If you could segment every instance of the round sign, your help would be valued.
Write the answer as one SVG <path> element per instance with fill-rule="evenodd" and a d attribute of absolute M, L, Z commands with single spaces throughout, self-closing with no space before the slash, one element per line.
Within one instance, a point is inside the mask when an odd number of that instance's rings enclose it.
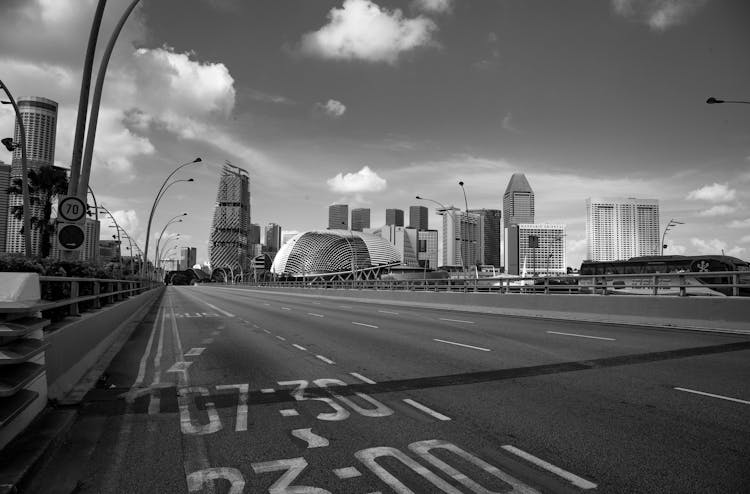
<path fill-rule="evenodd" d="M 85 235 L 83 230 L 80 226 L 73 224 L 67 224 L 61 227 L 57 234 L 58 241 L 62 248 L 72 250 L 79 248 L 83 243 L 85 239 Z"/>
<path fill-rule="evenodd" d="M 58 213 L 60 218 L 66 221 L 76 222 L 82 219 L 86 213 L 86 209 L 85 205 L 81 199 L 75 196 L 67 196 L 59 201 Z"/>

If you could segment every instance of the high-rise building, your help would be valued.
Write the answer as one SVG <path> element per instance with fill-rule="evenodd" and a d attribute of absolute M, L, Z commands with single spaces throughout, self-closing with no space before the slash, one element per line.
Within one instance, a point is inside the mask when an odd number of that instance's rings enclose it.
<path fill-rule="evenodd" d="M 351 214 L 351 229 L 354 231 L 362 231 L 366 228 L 370 228 L 370 208 L 353 208 Z"/>
<path fill-rule="evenodd" d="M 387 225 L 404 226 L 404 211 L 400 209 L 386 209 L 386 220 L 385 224 Z"/>
<path fill-rule="evenodd" d="M 437 214 L 443 215 L 442 254 L 442 266 L 473 266 L 480 258 L 480 215 L 475 213 L 463 212 L 459 209 L 452 206 L 445 209 L 437 209 Z"/>
<path fill-rule="evenodd" d="M 401 258 L 401 264 L 404 266 L 419 267 L 418 256 L 418 232 L 416 229 L 393 225 L 386 225 L 381 228 L 377 229 L 382 237 L 390 243 L 394 245 Z"/>
<path fill-rule="evenodd" d="M 261 244 L 261 239 L 260 226 L 259 224 L 251 223 L 249 233 L 249 244 Z"/>
<path fill-rule="evenodd" d="M 428 230 L 429 228 L 428 208 L 424 206 L 410 206 L 409 211 L 409 228 L 415 228 L 419 230 Z"/>
<path fill-rule="evenodd" d="M 249 242 L 250 224 L 250 200 L 249 177 L 246 170 L 227 163 L 220 178 L 213 218 L 210 231 L 208 249 L 210 264 L 213 269 L 224 267 L 241 267 L 246 270 L 250 267 L 250 252 L 252 248 Z"/>
<path fill-rule="evenodd" d="M 54 166 L 57 114 L 58 104 L 54 101 L 41 97 L 31 96 L 18 98 L 17 103 L 20 115 L 25 128 L 26 139 L 27 165 L 29 170 L 37 169 L 43 166 Z M 11 215 L 15 206 L 21 206 L 23 202 L 22 196 L 14 194 L 9 196 L 8 202 L 5 249 L 6 253 L 25 253 L 24 235 L 19 234 L 24 223 Z M 22 176 L 21 150 L 20 146 L 13 151 L 11 167 L 11 181 Z M 32 227 L 31 232 L 31 251 L 33 255 L 39 255 L 39 244 L 40 230 Z M 34 201 L 30 207 L 30 213 L 31 217 L 41 218 L 43 214 L 43 197 L 41 201 Z M 16 122 L 13 142 L 20 143 L 21 139 L 19 122 Z M 99 241 L 97 236 L 94 241 Z"/>
<path fill-rule="evenodd" d="M 194 247 L 180 247 L 178 270 L 185 270 L 191 268 L 196 265 L 197 261 L 197 249 Z"/>
<path fill-rule="evenodd" d="M 480 263 L 487 265 L 491 265 L 499 268 L 502 264 L 502 251 L 501 253 L 503 224 L 502 223 L 502 211 L 494 209 L 477 209 L 468 211 L 480 215 Z"/>
<path fill-rule="evenodd" d="M 421 267 L 426 267 L 430 269 L 437 269 L 438 265 L 438 230 L 417 230 L 417 238 L 418 244 L 417 253 L 419 265 Z"/>
<path fill-rule="evenodd" d="M 333 204 L 329 206 L 328 223 L 328 229 L 342 229 L 349 230 L 349 220 L 348 222 L 349 210 L 348 205 L 344 204 Z"/>
<path fill-rule="evenodd" d="M 267 252 L 278 252 L 282 244 L 281 238 L 282 230 L 279 224 L 271 223 L 265 227 L 265 244 Z"/>
<path fill-rule="evenodd" d="M 657 199 L 617 198 L 604 199 L 600 198 L 588 198 L 586 204 L 587 259 L 595 261 L 623 260 L 639 256 L 660 255 L 659 204 Z"/>
<path fill-rule="evenodd" d="M 9 198 L 8 189 L 11 183 L 11 166 L 0 160 L 0 253 L 6 252 L 6 242 L 8 218 L 10 213 L 9 206 Z"/>
<path fill-rule="evenodd" d="M 530 186 L 528 181 L 523 173 L 514 173 L 511 178 L 505 191 L 503 198 L 503 207 L 504 227 L 506 228 L 512 224 L 529 223 L 534 223 L 534 216 L 535 212 L 534 203 L 534 193 Z"/>
<path fill-rule="evenodd" d="M 541 275 L 557 275 L 566 274 L 567 267 L 565 232 L 566 226 L 562 224 L 528 224 L 523 223 L 511 225 L 507 230 L 505 267 L 507 273 L 514 275 L 523 274 L 524 266 L 528 276 Z"/>

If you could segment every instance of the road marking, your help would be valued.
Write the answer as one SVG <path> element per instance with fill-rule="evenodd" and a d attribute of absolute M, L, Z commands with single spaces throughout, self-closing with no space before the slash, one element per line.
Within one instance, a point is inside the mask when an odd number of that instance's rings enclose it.
<path fill-rule="evenodd" d="M 269 330 L 265 329 L 262 330 L 268 334 L 272 334 L 271 333 Z"/>
<path fill-rule="evenodd" d="M 309 315 L 316 317 L 321 317 L 321 318 L 325 316 L 321 314 L 311 313 L 306 313 Z"/>
<path fill-rule="evenodd" d="M 491 351 L 491 349 L 480 347 L 465 344 L 439 339 L 432 339 L 435 341 L 453 345 L 469 348 L 487 352 Z"/>
<path fill-rule="evenodd" d="M 235 317 L 234 314 L 230 313 L 219 308 L 207 302 L 203 302 L 207 305 L 216 311 L 221 313 L 228 317 Z"/>
<path fill-rule="evenodd" d="M 445 321 L 462 323 L 471 324 L 475 324 L 475 322 L 471 321 L 464 320 L 460 320 L 444 318 L 439 318 L 439 320 Z"/>
<path fill-rule="evenodd" d="M 185 354 L 186 357 L 194 356 L 198 356 L 202 354 L 202 352 L 206 349 L 203 347 L 195 347 L 188 350 L 190 351 Z"/>
<path fill-rule="evenodd" d="M 291 308 L 285 307 L 281 307 L 281 309 L 287 311 L 291 311 Z"/>
<path fill-rule="evenodd" d="M 322 305 L 321 304 L 320 302 L 312 302 L 312 304 L 318 305 Z"/>
<path fill-rule="evenodd" d="M 286 338 L 277 335 L 276 338 L 282 341 L 286 341 Z"/>
<path fill-rule="evenodd" d="M 255 324 L 253 324 L 251 325 L 255 328 L 259 328 L 259 326 Z"/>
<path fill-rule="evenodd" d="M 297 416 L 300 414 L 294 409 L 284 409 L 279 411 L 280 414 L 284 417 L 292 417 Z"/>
<path fill-rule="evenodd" d="M 352 322 L 352 324 L 361 326 L 373 328 L 377 329 L 378 327 L 378 326 L 362 323 L 356 322 Z"/>
<path fill-rule="evenodd" d="M 275 389 L 271 388 L 265 388 L 260 390 L 260 392 L 264 394 L 268 394 L 275 393 Z"/>
<path fill-rule="evenodd" d="M 214 331 L 210 334 L 213 336 L 218 336 L 222 333 L 219 331 Z"/>
<path fill-rule="evenodd" d="M 307 449 L 311 449 L 315 448 L 326 447 L 330 445 L 329 441 L 325 438 L 314 433 L 313 434 L 310 427 L 305 429 L 300 429 L 292 430 L 291 433 L 293 436 L 298 438 L 308 443 Z"/>
<path fill-rule="evenodd" d="M 297 344 L 293 344 L 291 345 L 298 349 L 302 351 L 306 351 L 308 350 L 304 347 Z"/>
<path fill-rule="evenodd" d="M 357 477 L 362 475 L 360 471 L 354 467 L 346 467 L 344 468 L 334 469 L 333 472 L 339 479 L 347 479 Z"/>
<path fill-rule="evenodd" d="M 346 305 L 341 305 L 338 307 L 343 308 L 350 309 L 353 307 Z"/>
<path fill-rule="evenodd" d="M 236 420 L 235 431 L 238 432 L 247 431 L 248 404 L 249 384 L 245 383 L 246 384 L 219 385 L 215 386 L 217 390 L 234 389 L 238 389 L 238 399 Z"/>
<path fill-rule="evenodd" d="M 152 387 L 158 386 L 161 381 L 161 361 L 163 353 L 164 334 L 167 317 L 166 310 L 163 314 L 157 348 L 153 363 L 154 369 L 154 375 L 152 383 Z M 148 414 L 153 415 L 158 414 L 160 410 L 160 395 L 156 393 L 152 393 L 149 401 Z"/>
<path fill-rule="evenodd" d="M 530 454 L 511 445 L 503 445 L 502 448 L 532 463 L 571 482 L 574 485 L 582 489 L 593 489 L 597 487 L 597 484 L 591 482 L 545 461 Z"/>
<path fill-rule="evenodd" d="M 559 332 L 551 331 L 547 331 L 547 333 L 552 334 L 579 337 L 593 339 L 605 340 L 610 341 L 617 341 L 613 338 L 601 337 L 585 335 L 568 333 Z"/>
<path fill-rule="evenodd" d="M 264 306 L 270 306 L 270 304 L 268 303 L 263 303 Z"/>
<path fill-rule="evenodd" d="M 321 355 L 316 355 L 317 358 L 329 364 L 335 365 L 335 362 Z"/>
<path fill-rule="evenodd" d="M 376 382 L 358 373 L 353 372 L 349 374 L 360 380 L 368 384 L 376 384 Z"/>
<path fill-rule="evenodd" d="M 377 312 L 381 313 L 397 315 L 400 313 L 392 311 L 384 310 L 378 310 Z"/>
<path fill-rule="evenodd" d="M 139 369 L 136 379 L 132 386 L 132 387 L 136 387 L 141 385 L 145 377 L 147 362 L 148 358 L 150 355 L 155 333 L 157 332 L 158 323 L 160 318 L 159 316 L 163 308 L 159 307 L 152 329 L 146 348 L 140 362 Z"/>
<path fill-rule="evenodd" d="M 180 372 L 186 372 L 188 369 L 192 364 L 192 362 L 180 361 L 174 364 L 166 371 L 167 373 Z"/>
<path fill-rule="evenodd" d="M 214 342 L 214 339 L 212 338 L 206 338 L 201 341 L 202 344 L 210 344 Z"/>
<path fill-rule="evenodd" d="M 750 405 L 750 401 L 743 400 L 739 399 L 710 393 L 684 388 L 679 387 L 675 387 L 674 390 L 682 391 L 715 398 L 722 399 L 739 403 Z"/>
<path fill-rule="evenodd" d="M 403 399 L 404 402 L 442 421 L 449 421 L 452 419 L 436 411 L 435 411 L 424 405 L 411 399 Z"/>

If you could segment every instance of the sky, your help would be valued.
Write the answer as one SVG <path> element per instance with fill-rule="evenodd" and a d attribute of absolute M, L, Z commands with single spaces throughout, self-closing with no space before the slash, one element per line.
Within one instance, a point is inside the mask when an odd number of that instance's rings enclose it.
<path fill-rule="evenodd" d="M 671 217 L 683 223 L 668 232 L 666 254 L 721 253 L 750 259 L 750 104 L 707 105 L 707 97 L 750 101 L 750 3 L 744 0 L 582 0 L 565 2 L 533 0 L 273 0 L 142 0 L 119 36 L 105 79 L 90 185 L 121 226 L 144 247 L 148 214 L 160 185 L 173 169 L 200 156 L 204 162 L 183 168 L 174 178 L 196 180 L 172 185 L 154 215 L 152 237 L 174 216 L 187 211 L 183 221 L 167 227 L 166 237 L 178 235 L 167 246 L 196 246 L 199 262 L 207 261 L 208 237 L 222 165 L 226 160 L 249 171 L 252 223 L 281 225 L 285 232 L 326 228 L 328 204 L 339 203 L 371 208 L 372 227 L 385 223 L 385 209 L 421 204 L 430 207 L 430 227 L 440 229 L 432 204 L 418 202 L 416 195 L 464 208 L 463 180 L 470 208 L 502 209 L 502 195 L 513 172 L 524 172 L 535 193 L 537 223 L 566 223 L 568 265 L 577 267 L 586 256 L 585 201 L 587 197 L 634 197 L 660 200 L 662 230 Z M 0 77 L 15 96 L 44 96 L 59 102 L 55 163 L 69 168 L 84 55 L 96 0 L 0 0 Z M 97 50 L 97 60 L 129 0 L 108 0 Z M 0 134 L 12 136 L 14 116 L 7 106 L 0 108 Z M 10 164 L 11 155 L 2 149 L 0 159 Z M 103 227 L 102 239 L 115 232 Z"/>

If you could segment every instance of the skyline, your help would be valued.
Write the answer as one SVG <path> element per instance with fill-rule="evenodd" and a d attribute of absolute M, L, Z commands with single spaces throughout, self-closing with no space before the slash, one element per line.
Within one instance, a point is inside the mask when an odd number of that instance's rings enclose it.
<path fill-rule="evenodd" d="M 200 0 L 181 2 L 143 2 L 127 22 L 115 49 L 106 80 L 91 182 L 98 198 L 142 247 L 147 217 L 156 187 L 173 168 L 200 155 L 206 164 L 185 169 L 178 178 L 195 177 L 196 183 L 174 186 L 158 209 L 154 230 L 185 208 L 190 213 L 180 229 L 183 246 L 196 246 L 198 263 L 207 260 L 207 243 L 221 167 L 226 159 L 250 171 L 251 222 L 262 225 L 277 223 L 287 232 L 325 228 L 330 203 L 372 209 L 371 226 L 385 225 L 385 209 L 425 205 L 413 199 L 417 194 L 460 207 L 464 200 L 457 181 L 464 180 L 470 209 L 501 209 L 503 192 L 513 172 L 525 173 L 535 193 L 537 222 L 567 224 L 569 265 L 576 266 L 586 256 L 585 201 L 588 197 L 633 197 L 659 200 L 663 229 L 670 217 L 685 222 L 668 233 L 666 253 L 725 253 L 747 259 L 749 255 L 750 111 L 743 105 L 706 105 L 707 97 L 749 100 L 750 70 L 742 49 L 750 40 L 742 22 L 750 11 L 744 2 L 611 1 L 559 5 L 542 3 L 435 1 L 404 2 L 332 1 L 309 4 L 288 0 L 266 5 Z M 59 102 L 56 164 L 69 167 L 81 68 L 95 1 L 5 1 L 0 22 L 0 72 L 14 96 L 43 96 Z M 126 2 L 108 3 L 99 41 L 98 56 Z M 0 135 L 13 135 L 14 115 L 4 106 L 0 116 Z M 439 229 L 439 218 L 430 205 L 430 228 Z M 10 164 L 10 152 L 0 158 Z"/>

